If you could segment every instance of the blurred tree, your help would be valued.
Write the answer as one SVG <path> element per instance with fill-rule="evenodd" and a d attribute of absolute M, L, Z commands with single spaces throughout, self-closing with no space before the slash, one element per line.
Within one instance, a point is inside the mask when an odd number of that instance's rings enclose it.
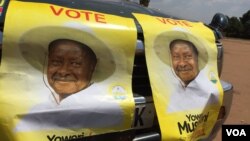
<path fill-rule="evenodd" d="M 226 36 L 231 37 L 241 37 L 242 35 L 243 28 L 242 24 L 238 18 L 237 17 L 233 17 L 229 18 L 228 16 L 229 20 L 228 18 L 229 23 L 225 30 L 226 34 Z"/>
<path fill-rule="evenodd" d="M 140 5 L 147 7 L 149 6 L 149 4 L 150 0 L 140 0 Z"/>
<path fill-rule="evenodd" d="M 243 26 L 243 31 L 242 34 L 243 32 L 243 37 L 246 38 L 250 39 L 250 10 L 247 11 L 247 12 L 243 14 L 243 15 L 240 19 Z"/>

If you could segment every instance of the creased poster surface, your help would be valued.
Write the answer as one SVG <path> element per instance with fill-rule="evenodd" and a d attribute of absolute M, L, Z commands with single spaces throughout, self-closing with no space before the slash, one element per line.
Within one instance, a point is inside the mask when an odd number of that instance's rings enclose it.
<path fill-rule="evenodd" d="M 146 58 L 153 95 L 155 105 L 162 135 L 162 140 L 196 140 L 207 137 L 211 131 L 216 121 L 222 101 L 223 95 L 223 91 L 218 77 L 217 66 L 217 51 L 213 32 L 201 23 L 197 22 L 191 22 L 183 20 L 177 20 L 140 14 L 134 14 L 142 26 L 144 33 Z"/>
<path fill-rule="evenodd" d="M 93 11 L 71 8 L 73 7 L 45 3 L 18 1 L 11 1 L 7 13 L 4 32 L 3 48 L 3 52 L 0 70 L 0 105 L 1 109 L 0 122 L 0 132 L 1 140 L 29 141 L 34 140 L 34 141 L 78 139 L 88 136 L 129 129 L 131 126 L 134 110 L 134 102 L 131 87 L 131 78 L 136 42 L 136 33 L 134 21 L 130 19 Z"/>

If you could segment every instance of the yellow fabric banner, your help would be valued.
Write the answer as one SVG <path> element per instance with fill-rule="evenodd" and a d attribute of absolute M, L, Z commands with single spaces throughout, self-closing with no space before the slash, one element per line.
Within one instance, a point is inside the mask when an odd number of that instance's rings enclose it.
<path fill-rule="evenodd" d="M 133 65 L 136 43 L 136 30 L 133 19 L 81 9 L 75 9 L 69 6 L 65 6 L 45 3 L 18 1 L 12 0 L 9 5 L 5 21 L 2 58 L 0 70 L 0 106 L 1 110 L 0 121 L 0 134 L 1 140 L 8 141 L 36 141 L 55 140 L 78 139 L 88 136 L 124 130 L 131 128 L 135 106 L 131 86 Z"/>
<path fill-rule="evenodd" d="M 162 140 L 166 141 L 183 140 L 197 140 L 207 137 L 211 131 L 216 121 L 223 98 L 223 90 L 220 83 L 217 70 L 217 50 L 214 35 L 212 31 L 202 23 L 198 22 L 192 22 L 184 20 L 177 20 L 169 18 L 157 17 L 141 14 L 134 14 L 141 25 L 144 33 L 146 58 L 153 95 L 155 105 L 162 135 Z"/>

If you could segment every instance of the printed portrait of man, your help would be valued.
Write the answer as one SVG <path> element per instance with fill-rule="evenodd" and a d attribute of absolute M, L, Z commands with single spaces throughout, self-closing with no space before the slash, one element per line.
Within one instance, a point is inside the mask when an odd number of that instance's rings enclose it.
<path fill-rule="evenodd" d="M 110 88 L 108 87 L 110 84 L 105 82 L 114 72 L 116 66 L 114 62 L 114 59 L 108 47 L 90 33 L 78 29 L 63 27 L 41 27 L 36 29 L 34 29 L 25 34 L 20 40 L 20 46 L 22 54 L 26 60 L 32 67 L 37 82 L 33 81 L 38 85 L 39 83 L 39 89 L 34 89 L 34 99 L 37 99 L 37 103 L 26 113 L 17 115 L 17 119 L 21 119 L 14 130 L 17 132 L 42 130 L 59 129 L 84 128 L 96 128 L 113 127 L 122 124 L 124 114 L 118 102 L 113 96 L 109 94 Z M 46 31 L 50 31 L 51 35 L 47 35 Z M 41 37 L 39 41 L 37 37 Z"/>
<path fill-rule="evenodd" d="M 47 75 L 47 79 L 49 84 L 54 90 L 58 95 L 59 101 L 70 95 L 85 89 L 91 85 L 91 79 L 96 66 L 97 60 L 96 56 L 92 49 L 86 45 L 77 41 L 72 40 L 68 39 L 59 39 L 52 41 L 49 45 L 48 50 L 48 60 Z"/>
<path fill-rule="evenodd" d="M 208 54 L 206 50 L 207 45 L 192 34 L 185 31 L 171 31 L 163 34 L 156 39 L 154 47 L 157 54 L 160 60 L 164 64 L 164 70 L 159 70 L 165 78 L 164 81 L 169 89 L 168 91 L 169 101 L 167 105 L 167 112 L 178 112 L 192 110 L 202 109 L 209 105 L 217 104 L 219 91 L 216 84 L 217 82 L 215 75 L 218 73 L 211 71 L 209 67 L 207 67 L 208 59 Z"/>
<path fill-rule="evenodd" d="M 194 44 L 188 41 L 179 39 L 175 39 L 177 40 L 173 40 L 170 44 L 170 50 L 172 62 L 172 66 L 176 75 L 178 76 L 184 85 L 185 86 L 187 86 L 191 81 L 195 79 L 199 72 L 198 63 L 198 51 L 194 45 Z"/>

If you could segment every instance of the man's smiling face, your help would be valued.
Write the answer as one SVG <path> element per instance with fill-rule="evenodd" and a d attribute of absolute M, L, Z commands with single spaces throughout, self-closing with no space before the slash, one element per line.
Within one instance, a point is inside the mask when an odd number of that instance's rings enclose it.
<path fill-rule="evenodd" d="M 197 55 L 191 46 L 185 42 L 179 41 L 180 42 L 176 42 L 171 49 L 172 64 L 175 72 L 178 77 L 186 84 L 187 84 L 193 80 L 198 74 L 198 57 Z"/>
<path fill-rule="evenodd" d="M 87 87 L 90 83 L 93 71 L 94 71 L 95 63 L 88 54 L 88 53 L 83 50 L 79 44 L 73 42 L 67 41 L 63 41 L 62 43 L 58 43 L 50 49 L 49 54 L 48 63 L 47 74 L 47 78 L 50 85 L 55 91 L 57 93 L 61 96 L 65 97 L 66 96 L 77 92 Z"/>

